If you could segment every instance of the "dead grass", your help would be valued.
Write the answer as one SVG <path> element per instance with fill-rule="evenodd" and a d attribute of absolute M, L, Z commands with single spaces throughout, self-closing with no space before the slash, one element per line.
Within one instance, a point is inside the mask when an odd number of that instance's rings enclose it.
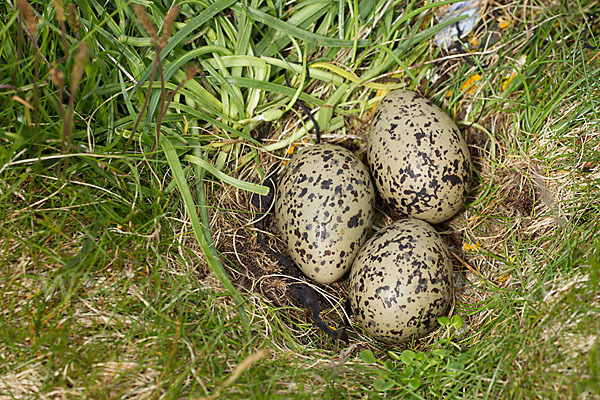
<path fill-rule="evenodd" d="M 106 360 L 93 359 L 88 370 L 71 375 L 72 363 L 48 373 L 46 346 L 26 361 L 6 344 L 0 344 L 0 399 L 35 397 L 45 398 L 147 398 L 168 392 L 168 386 L 185 367 L 170 366 L 179 356 L 191 366 L 183 387 L 197 387 L 202 395 L 238 393 L 226 383 L 264 345 L 272 350 L 259 355 L 265 363 L 279 363 L 294 370 L 313 371 L 296 379 L 279 378 L 275 386 L 281 395 L 299 392 L 323 393 L 324 388 L 343 384 L 349 398 L 372 382 L 374 375 L 354 356 L 360 349 L 370 349 L 386 358 L 386 349 L 358 330 L 351 329 L 351 346 L 344 350 L 311 325 L 310 312 L 294 303 L 287 293 L 288 285 L 299 281 L 313 285 L 323 295 L 324 319 L 335 325 L 342 319 L 347 282 L 317 286 L 268 255 L 257 241 L 256 219 L 262 218 L 250 204 L 250 194 L 206 178 L 211 217 L 209 228 L 230 277 L 246 299 L 253 338 L 244 343 L 235 306 L 205 262 L 183 210 L 166 207 L 165 218 L 144 232 L 133 229 L 136 225 L 101 225 L 111 234 L 101 271 L 93 271 L 77 290 L 76 300 L 64 302 L 58 286 L 48 289 L 53 273 L 65 267 L 39 248 L 58 249 L 65 259 L 78 253 L 85 238 L 74 216 L 58 233 L 45 235 L 38 248 L 31 246 L 37 231 L 20 227 L 0 240 L 0 260 L 10 267 L 2 272 L 19 280 L 1 293 L 3 317 L 17 328 L 33 329 L 32 297 L 48 290 L 40 330 L 60 329 L 72 324 L 81 349 L 114 343 Z M 538 30 L 569 22 L 564 16 L 547 14 L 546 9 L 561 6 L 559 1 L 489 1 L 487 12 L 474 36 L 491 40 L 471 44 L 471 53 L 438 54 L 431 44 L 410 69 L 419 77 L 420 90 L 461 121 L 477 173 L 465 210 L 449 222 L 437 226 L 453 252 L 457 286 L 451 311 L 462 315 L 465 323 L 456 340 L 464 351 L 480 348 L 514 334 L 514 352 L 500 358 L 498 377 L 484 370 L 481 379 L 496 379 L 502 387 L 492 391 L 508 396 L 551 388 L 567 399 L 573 391 L 573 378 L 594 379 L 585 361 L 598 342 L 595 327 L 600 298 L 590 294 L 585 262 L 559 263 L 573 246 L 591 242 L 600 202 L 599 132 L 596 115 L 581 113 L 583 101 L 597 97 L 595 92 L 582 96 L 574 90 L 536 129 L 530 129 L 523 112 L 536 108 L 535 98 L 527 104 L 525 89 L 510 87 L 535 59 L 526 57 L 548 44 L 535 38 Z M 210 314 L 223 324 L 219 343 L 207 351 L 212 332 L 192 340 L 165 328 L 175 344 L 165 343 L 152 319 L 176 319 L 175 306 L 160 304 L 161 296 L 180 299 L 201 290 L 215 295 L 188 322 L 190 327 Z M 345 111 L 342 129 L 324 133 L 323 138 L 363 155 L 365 134 L 374 104 L 369 98 L 373 91 L 363 88 L 336 109 Z M 37 216 L 71 208 L 51 206 L 53 200 L 80 183 L 72 179 L 67 186 L 42 186 L 28 181 L 9 197 L 15 203 L 5 218 L 18 224 L 25 216 L 34 229 Z M 266 145 L 289 138 L 309 120 L 299 110 L 253 132 Z M 227 173 L 238 179 L 259 183 L 259 174 L 252 163 L 239 165 L 244 144 L 234 143 L 226 161 Z M 527 75 L 535 95 L 547 88 L 534 86 L 537 81 L 560 83 L 564 70 L 551 63 Z M 264 172 L 279 168 L 289 156 L 289 147 L 272 153 L 259 152 L 260 166 Z M 265 217 L 267 244 L 275 252 L 286 254 L 270 217 Z M 442 338 L 441 329 L 405 348 L 425 351 Z M 547 57 L 562 62 L 567 41 L 576 41 L 571 33 L 563 35 Z M 326 101 L 334 87 L 316 81 L 304 91 Z M 378 228 L 391 222 L 388 210 L 379 202 Z M 334 60 L 342 65 L 353 59 L 350 50 L 340 52 Z M 184 349 L 171 359 L 163 355 L 175 347 Z M 148 337 L 127 330 L 156 330 Z M 135 237 L 136 241 L 122 245 L 116 238 Z M 374 81 L 399 80 L 397 76 L 384 75 Z M 46 387 L 48 381 L 66 383 L 61 387 Z M 368 73 L 368 66 L 358 66 L 358 73 Z M 119 302 L 131 302 L 131 306 L 119 309 Z M 152 314 L 159 305 L 168 311 Z M 116 192 L 104 192 L 119 200 Z M 594 58 L 590 51 L 580 57 Z M 166 286 L 165 294 L 154 288 Z M 371 30 L 359 33 L 367 38 Z"/>

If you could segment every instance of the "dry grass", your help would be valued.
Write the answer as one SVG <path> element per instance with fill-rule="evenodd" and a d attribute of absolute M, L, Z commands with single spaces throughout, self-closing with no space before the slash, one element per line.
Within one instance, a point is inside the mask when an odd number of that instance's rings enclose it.
<path fill-rule="evenodd" d="M 202 180 L 209 207 L 208 227 L 229 276 L 243 294 L 250 323 L 245 328 L 233 302 L 204 259 L 176 190 L 162 193 L 172 179 L 144 155 L 131 162 L 148 185 L 145 193 L 129 180 L 134 171 L 103 159 L 101 180 L 88 172 L 90 162 L 71 161 L 81 170 L 61 182 L 39 168 L 18 170 L 31 176 L 6 193 L 6 189 L 19 179 L 17 162 L 1 168 L 14 175 L 0 187 L 5 206 L 0 244 L 0 260 L 4 265 L 1 295 L 4 338 L 15 337 L 15 343 L 0 342 L 0 398 L 170 398 L 194 396 L 243 398 L 263 391 L 284 396 L 345 397 L 378 396 L 372 381 L 381 376 L 400 380 L 404 365 L 393 357 L 408 348 L 429 354 L 432 349 L 453 349 L 448 361 L 466 357 L 464 374 L 455 375 L 456 396 L 542 398 L 555 390 L 557 398 L 598 398 L 586 388 L 577 389 L 576 379 L 594 381 L 592 354 L 598 353 L 597 318 L 600 300 L 590 278 L 588 261 L 600 203 L 600 148 L 594 52 L 577 48 L 577 25 L 594 6 L 590 3 L 571 15 L 556 1 L 491 1 L 474 37 L 491 39 L 470 44 L 470 52 L 438 53 L 434 43 L 419 44 L 409 60 L 415 83 L 400 70 L 384 71 L 369 82 L 402 82 L 432 98 L 461 123 L 477 171 L 465 209 L 449 222 L 437 226 L 454 255 L 456 290 L 450 312 L 461 315 L 465 324 L 448 345 L 443 328 L 416 342 L 389 351 L 356 328 L 350 328 L 351 344 L 345 349 L 312 326 L 310 312 L 288 297 L 289 284 L 305 281 L 322 293 L 325 320 L 335 325 L 343 318 L 347 282 L 319 286 L 269 256 L 257 241 L 257 211 L 250 204 L 250 194 L 211 177 Z M 224 152 L 223 170 L 233 178 L 258 183 L 265 172 L 275 170 L 290 157 L 290 145 L 273 152 L 257 151 L 258 164 L 242 162 L 256 148 L 223 129 L 208 130 L 196 120 L 189 132 L 202 133 L 212 163 Z M 363 157 L 366 131 L 379 95 L 385 93 L 362 86 L 331 111 L 342 119 L 335 129 L 323 131 L 323 141 L 338 143 Z M 279 144 L 311 125 L 301 110 L 293 110 L 271 124 L 259 125 L 251 134 L 265 145 Z M 351 70 L 360 77 L 369 73 L 371 54 L 354 54 L 350 47 L 332 56 L 326 47 L 309 54 L 308 63 L 322 56 L 335 65 L 348 67 L 362 56 L 366 57 Z M 79 275 L 66 267 L 81 251 L 95 224 L 98 253 L 84 253 L 84 270 Z M 449 375 L 447 367 L 424 375 L 419 393 L 428 398 L 428 387 L 454 388 L 438 380 Z M 303 91 L 325 102 L 335 93 L 335 85 L 314 79 Z M 270 216 L 265 217 L 267 244 L 275 252 L 286 254 Z M 356 355 L 370 348 L 380 359 L 394 363 L 396 369 L 363 363 Z M 549 92 L 563 82 L 581 80 L 582 89 L 563 87 L 566 96 L 553 105 Z M 377 229 L 393 220 L 384 204 L 378 203 Z M 173 113 L 163 124 L 179 134 L 179 115 Z M 378 31 L 375 26 L 362 26 L 357 35 L 366 39 Z M 570 64 L 589 67 L 569 76 Z M 84 137 L 74 124 L 74 143 Z M 390 395 L 401 392 L 407 385 L 399 383 Z M 272 94 L 264 99 L 273 102 L 285 96 Z M 294 146 L 310 146 L 310 140 L 299 140 Z M 90 131 L 101 131 L 90 117 Z M 328 108 L 311 105 L 314 114 Z M 195 177 L 189 173 L 190 187 L 196 187 Z M 94 141 L 102 145 L 101 135 L 95 132 Z M 420 28 L 425 29 L 432 20 L 424 19 Z M 134 186 L 135 198 L 126 197 Z M 292 76 L 292 88 L 300 83 Z"/>

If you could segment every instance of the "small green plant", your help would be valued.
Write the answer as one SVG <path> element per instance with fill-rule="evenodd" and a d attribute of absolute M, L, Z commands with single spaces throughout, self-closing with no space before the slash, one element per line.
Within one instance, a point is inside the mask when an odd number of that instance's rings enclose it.
<path fill-rule="evenodd" d="M 378 392 L 397 391 L 405 395 L 411 395 L 420 398 L 419 393 L 427 396 L 432 395 L 438 397 L 446 394 L 452 387 L 454 377 L 466 370 L 468 356 L 458 353 L 460 347 L 452 341 L 457 330 L 461 328 L 463 324 L 462 318 L 455 314 L 452 318 L 441 317 L 437 320 L 445 330 L 442 337 L 435 347 L 426 352 L 407 349 L 399 353 L 391 350 L 387 351 L 388 359 L 384 361 L 377 359 L 371 350 L 362 350 L 358 355 L 365 364 L 378 364 L 384 367 L 376 370 L 377 377 L 373 382 L 373 388 Z"/>
<path fill-rule="evenodd" d="M 463 326 L 463 322 L 462 318 L 458 315 L 453 315 L 451 318 L 444 316 L 438 318 L 438 323 L 443 327 L 445 331 L 443 337 L 446 341 L 446 345 L 453 345 L 452 339 L 453 339 L 457 331 L 459 331 Z"/>

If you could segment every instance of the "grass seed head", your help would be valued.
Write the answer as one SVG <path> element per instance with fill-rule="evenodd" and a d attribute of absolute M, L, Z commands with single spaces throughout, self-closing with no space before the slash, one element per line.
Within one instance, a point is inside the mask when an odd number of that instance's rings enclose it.
<path fill-rule="evenodd" d="M 62 2 L 62 0 L 54 0 L 53 2 L 56 14 L 56 19 L 60 22 L 65 22 L 66 20 L 66 16 L 64 6 Z"/>
<path fill-rule="evenodd" d="M 73 3 L 69 3 L 68 5 L 67 3 L 68 16 L 67 21 L 70 27 L 73 31 L 77 33 L 79 30 L 80 26 L 80 22 L 78 14 L 76 9 L 76 5 Z"/>
<path fill-rule="evenodd" d="M 52 81 L 56 87 L 61 88 L 65 87 L 64 86 L 64 73 L 60 70 L 56 68 L 52 69 L 50 73 Z"/>
<path fill-rule="evenodd" d="M 85 62 L 87 57 L 88 51 L 87 45 L 81 42 L 75 55 L 74 63 L 71 75 L 72 92 L 75 93 L 78 87 L 84 72 Z"/>
<path fill-rule="evenodd" d="M 145 11 L 144 7 L 140 5 L 136 5 L 134 8 L 138 21 L 150 38 L 155 45 L 158 42 L 157 37 L 157 33 L 156 29 L 154 25 L 150 20 L 148 16 Z"/>
<path fill-rule="evenodd" d="M 36 38 L 37 30 L 37 19 L 35 16 L 34 10 L 28 2 L 24 0 L 17 0 L 17 3 L 20 10 L 26 26 L 28 32 L 32 39 Z"/>
<path fill-rule="evenodd" d="M 199 69 L 198 65 L 195 64 L 193 65 L 188 66 L 186 73 L 186 77 L 185 80 L 188 81 L 194 77 L 199 71 Z"/>
<path fill-rule="evenodd" d="M 160 48 L 164 48 L 166 45 L 171 35 L 172 28 L 175 21 L 179 13 L 179 8 L 176 4 L 169 11 L 164 20 L 163 29 L 160 40 Z"/>

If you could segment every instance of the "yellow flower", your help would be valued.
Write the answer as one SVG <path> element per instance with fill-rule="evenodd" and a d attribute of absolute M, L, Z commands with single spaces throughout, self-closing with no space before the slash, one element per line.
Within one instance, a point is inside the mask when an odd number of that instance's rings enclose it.
<path fill-rule="evenodd" d="M 509 18 L 499 17 L 498 20 L 499 28 L 501 29 L 505 29 L 510 25 L 511 19 Z"/>
<path fill-rule="evenodd" d="M 476 87 L 475 83 L 483 77 L 481 75 L 477 73 L 469 77 L 462 86 L 461 89 L 462 92 L 466 92 L 470 94 L 474 92 Z"/>
<path fill-rule="evenodd" d="M 502 82 L 502 86 L 501 86 L 503 91 L 506 90 L 506 89 L 511 82 L 517 75 L 517 73 L 516 72 L 512 72 L 509 76 L 504 77 L 503 81 Z"/>
<path fill-rule="evenodd" d="M 466 242 L 463 245 L 463 250 L 466 251 L 473 251 L 477 250 L 481 248 L 481 244 L 478 242 L 476 242 L 473 244 Z"/>
<path fill-rule="evenodd" d="M 303 140 L 300 142 L 296 142 L 290 145 L 290 147 L 286 150 L 284 154 L 287 156 L 291 156 L 294 152 L 298 144 L 305 144 L 309 142 L 305 139 L 301 139 Z M 289 161 L 285 160 L 283 161 L 284 165 Z"/>

